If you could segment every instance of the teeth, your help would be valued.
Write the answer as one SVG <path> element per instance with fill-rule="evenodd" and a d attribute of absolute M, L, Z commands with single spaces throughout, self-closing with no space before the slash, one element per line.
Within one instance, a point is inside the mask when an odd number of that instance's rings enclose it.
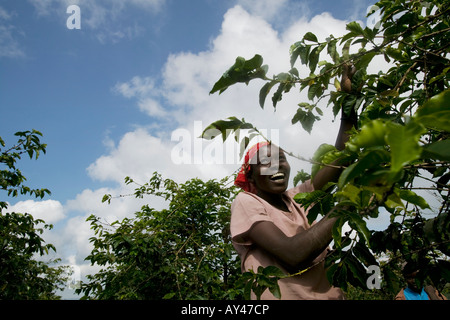
<path fill-rule="evenodd" d="M 282 180 L 285 176 L 285 174 L 280 172 L 278 173 L 277 173 L 271 176 L 270 179 L 274 180 L 275 179 L 281 178 Z"/>

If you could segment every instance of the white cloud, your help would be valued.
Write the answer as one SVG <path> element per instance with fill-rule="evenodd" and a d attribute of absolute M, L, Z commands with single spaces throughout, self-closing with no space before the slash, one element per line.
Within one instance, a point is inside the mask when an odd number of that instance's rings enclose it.
<path fill-rule="evenodd" d="M 114 86 L 113 91 L 122 95 L 127 98 L 138 98 L 138 103 L 139 109 L 144 112 L 151 117 L 159 118 L 163 118 L 168 117 L 168 114 L 157 100 L 162 97 L 159 89 L 155 86 L 155 82 L 152 78 L 148 77 L 144 77 L 134 76 L 130 81 L 122 83 L 118 83 Z"/>
<path fill-rule="evenodd" d="M 142 8 L 147 9 L 154 10 L 158 10 L 164 5 L 165 1 L 166 0 L 129 0 L 130 3 Z"/>
<path fill-rule="evenodd" d="M 12 14 L 8 12 L 4 9 L 1 6 L 0 8 L 0 20 L 10 20 L 12 18 Z"/>
<path fill-rule="evenodd" d="M 170 161 L 170 147 L 157 138 L 152 136 L 143 128 L 139 128 L 134 131 L 126 133 L 119 143 L 117 147 L 112 150 L 109 155 L 102 156 L 89 166 L 88 173 L 92 178 L 102 181 L 112 181 L 121 182 L 127 176 L 144 181 L 150 178 L 154 171 L 158 171 L 166 166 Z"/>
<path fill-rule="evenodd" d="M 163 108 L 160 104 L 160 103 L 155 100 L 150 98 L 146 98 L 146 99 L 141 100 L 138 104 L 141 111 L 143 111 L 149 115 L 149 116 L 157 118 L 163 118 L 168 116 L 168 114 Z"/>
<path fill-rule="evenodd" d="M 303 17 L 310 17 L 311 15 L 310 2 L 306 1 L 276 0 L 239 0 L 236 2 L 253 16 L 261 17 L 262 18 L 276 27 L 282 30 L 290 26 L 293 22 L 297 21 Z"/>
<path fill-rule="evenodd" d="M 147 95 L 152 93 L 151 92 L 156 90 L 155 86 L 155 82 L 152 78 L 148 77 L 144 77 L 134 76 L 130 81 L 122 83 L 117 83 L 113 89 L 113 91 L 122 94 L 125 98 L 139 97 L 143 97 Z"/>
<path fill-rule="evenodd" d="M 256 16 L 260 16 L 266 20 L 270 20 L 276 15 L 278 15 L 281 9 L 286 7 L 290 0 L 279 0 L 275 1 L 271 0 L 240 0 L 238 3 L 244 8 Z"/>
<path fill-rule="evenodd" d="M 26 200 L 24 201 L 20 201 L 13 205 L 9 206 L 6 211 L 10 212 L 23 213 L 28 213 L 32 215 L 34 219 L 41 219 L 45 221 L 45 223 L 55 223 L 65 218 L 65 214 L 63 206 L 59 201 L 53 200 L 36 201 L 34 200 Z"/>
<path fill-rule="evenodd" d="M 118 29 L 107 27 L 100 29 L 96 35 L 97 40 L 101 43 L 104 44 L 108 42 L 117 43 L 124 39 L 131 40 L 136 38 L 140 36 L 145 32 L 144 28 L 136 24 L 132 26 L 124 26 Z"/>

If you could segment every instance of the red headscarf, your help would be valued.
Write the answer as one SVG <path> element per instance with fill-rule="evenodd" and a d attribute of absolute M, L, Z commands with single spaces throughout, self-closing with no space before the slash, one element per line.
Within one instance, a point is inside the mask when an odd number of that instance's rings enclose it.
<path fill-rule="evenodd" d="M 239 187 L 248 192 L 255 193 L 256 195 L 256 189 L 253 184 L 250 183 L 247 178 L 247 174 L 250 169 L 250 161 L 257 153 L 260 148 L 269 144 L 271 144 L 269 142 L 265 141 L 256 144 L 249 149 L 246 154 L 244 158 L 244 164 L 242 165 L 236 178 L 234 184 Z"/>

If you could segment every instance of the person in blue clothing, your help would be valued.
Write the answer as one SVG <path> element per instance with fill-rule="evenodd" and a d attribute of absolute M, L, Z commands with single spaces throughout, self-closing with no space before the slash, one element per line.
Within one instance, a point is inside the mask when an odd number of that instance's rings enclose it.
<path fill-rule="evenodd" d="M 404 267 L 402 272 L 407 284 L 407 287 L 403 289 L 396 295 L 395 300 L 447 300 L 445 296 L 443 295 L 433 287 L 429 285 L 424 287 L 418 280 L 420 271 L 418 268 L 415 268 L 413 263 L 407 263 Z"/>

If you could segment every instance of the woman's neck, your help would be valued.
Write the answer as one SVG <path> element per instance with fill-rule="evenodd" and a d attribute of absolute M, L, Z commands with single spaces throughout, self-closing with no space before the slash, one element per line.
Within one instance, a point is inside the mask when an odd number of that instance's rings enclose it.
<path fill-rule="evenodd" d="M 279 210 L 286 211 L 288 212 L 289 210 L 286 204 L 283 199 L 283 194 L 280 194 L 268 193 L 258 190 L 257 195 Z"/>

